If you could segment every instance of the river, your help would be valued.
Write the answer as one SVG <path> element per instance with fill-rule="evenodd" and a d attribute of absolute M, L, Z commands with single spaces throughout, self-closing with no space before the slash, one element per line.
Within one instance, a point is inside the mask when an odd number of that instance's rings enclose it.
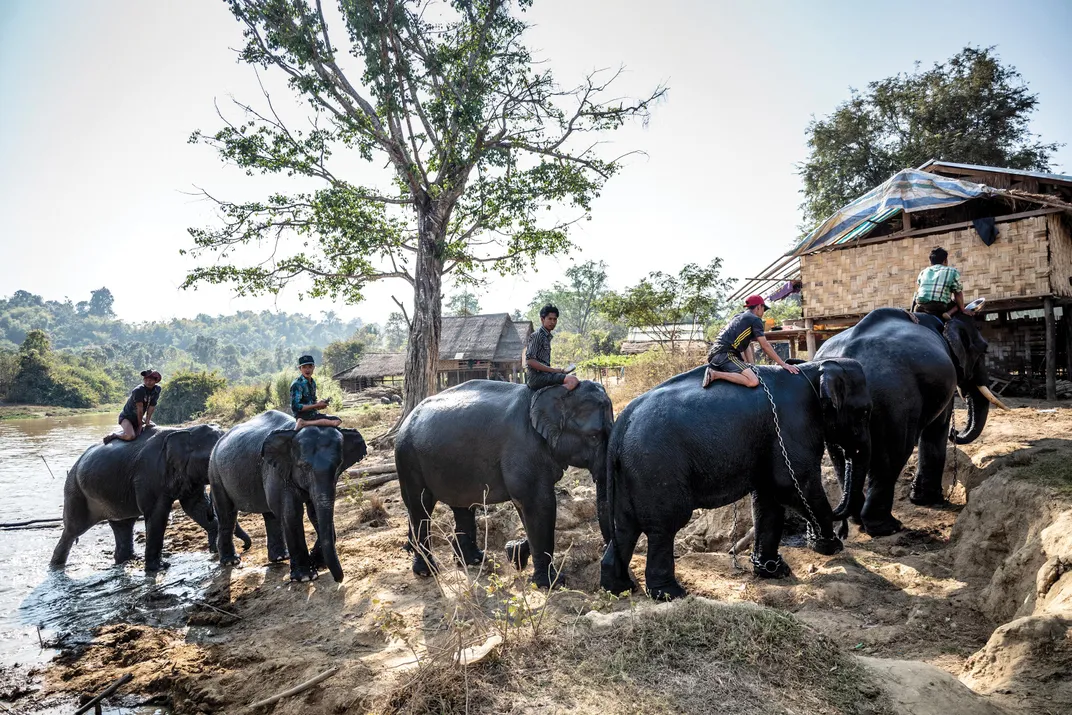
<path fill-rule="evenodd" d="M 105 623 L 123 621 L 181 626 L 184 606 L 199 592 L 215 565 L 207 552 L 170 554 L 171 569 L 161 575 L 146 577 L 141 559 L 144 529 L 140 521 L 135 529 L 135 549 L 140 559 L 124 566 L 115 566 L 112 557 L 114 538 L 106 522 L 91 528 L 72 549 L 64 572 L 51 572 L 48 563 L 61 529 L 0 530 L 0 667 L 24 669 L 47 662 L 58 651 L 47 646 L 57 641 L 69 644 L 90 638 L 92 629 Z M 115 428 L 115 414 L 107 413 L 0 422 L 0 522 L 6 523 L 62 516 L 65 475 L 85 449 L 99 442 L 102 436 Z M 162 599 L 171 606 L 146 606 L 146 602 L 160 603 L 159 594 L 171 594 L 177 598 Z M 110 713 L 135 711 L 105 708 Z M 54 712 L 51 707 L 29 712 Z"/>

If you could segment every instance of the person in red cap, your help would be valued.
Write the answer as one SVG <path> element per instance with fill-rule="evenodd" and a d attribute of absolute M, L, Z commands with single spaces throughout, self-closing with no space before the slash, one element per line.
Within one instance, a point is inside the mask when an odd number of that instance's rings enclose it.
<path fill-rule="evenodd" d="M 105 436 L 103 443 L 107 444 L 116 439 L 127 441 L 131 441 L 137 438 L 145 428 L 152 426 L 151 417 L 154 411 L 161 393 L 160 381 L 162 375 L 157 371 L 150 368 L 141 372 L 144 382 L 132 391 L 119 417 L 119 424 L 122 428 L 122 433 L 115 433 Z"/>
<path fill-rule="evenodd" d="M 792 373 L 799 373 L 799 369 L 784 362 L 764 336 L 764 324 L 762 318 L 768 307 L 760 295 L 752 295 L 745 300 L 745 311 L 733 317 L 716 339 L 708 355 L 708 363 L 702 385 L 706 389 L 714 380 L 722 380 L 752 388 L 759 386 L 759 379 L 751 367 L 753 363 L 751 347 L 751 342 L 755 340 L 772 361 Z"/>

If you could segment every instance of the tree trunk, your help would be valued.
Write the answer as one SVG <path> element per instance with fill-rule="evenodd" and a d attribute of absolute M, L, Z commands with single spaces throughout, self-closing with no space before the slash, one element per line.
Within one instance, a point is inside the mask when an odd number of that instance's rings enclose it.
<path fill-rule="evenodd" d="M 441 286 L 444 264 L 442 255 L 445 239 L 447 219 L 436 206 L 429 201 L 429 205 L 419 207 L 418 226 L 419 234 L 415 273 L 414 300 L 413 316 L 411 321 L 404 377 L 403 417 L 409 414 L 419 402 L 435 392 L 441 328 Z"/>

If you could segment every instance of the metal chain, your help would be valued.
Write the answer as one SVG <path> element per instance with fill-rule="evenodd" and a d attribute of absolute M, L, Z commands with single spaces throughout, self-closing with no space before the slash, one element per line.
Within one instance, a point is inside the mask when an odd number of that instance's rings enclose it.
<path fill-rule="evenodd" d="M 764 381 L 756 371 L 757 377 L 771 405 L 775 430 L 783 458 L 797 492 L 807 512 L 809 519 L 809 531 L 814 523 L 816 534 L 820 533 L 819 522 L 811 508 L 797 479 L 783 440 L 776 405 L 772 394 Z"/>
<path fill-rule="evenodd" d="M 738 500 L 733 503 L 733 522 L 730 537 L 730 553 L 732 560 L 733 571 L 743 571 L 742 567 L 738 564 L 737 552 L 736 548 L 737 542 L 738 508 Z"/>
<path fill-rule="evenodd" d="M 949 441 L 952 446 L 953 452 L 953 467 L 952 482 L 946 497 L 947 500 L 951 501 L 958 482 L 958 452 L 954 435 L 956 431 L 956 427 L 955 410 L 951 416 L 951 424 L 952 428 L 949 435 Z"/>

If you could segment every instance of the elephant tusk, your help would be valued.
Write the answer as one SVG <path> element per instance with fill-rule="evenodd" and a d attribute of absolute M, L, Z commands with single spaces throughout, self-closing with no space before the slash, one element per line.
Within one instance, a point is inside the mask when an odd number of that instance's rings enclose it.
<path fill-rule="evenodd" d="M 1005 404 L 992 393 L 988 387 L 980 386 L 977 389 L 987 400 L 996 406 L 1007 411 L 1011 409 L 1005 405 Z"/>

